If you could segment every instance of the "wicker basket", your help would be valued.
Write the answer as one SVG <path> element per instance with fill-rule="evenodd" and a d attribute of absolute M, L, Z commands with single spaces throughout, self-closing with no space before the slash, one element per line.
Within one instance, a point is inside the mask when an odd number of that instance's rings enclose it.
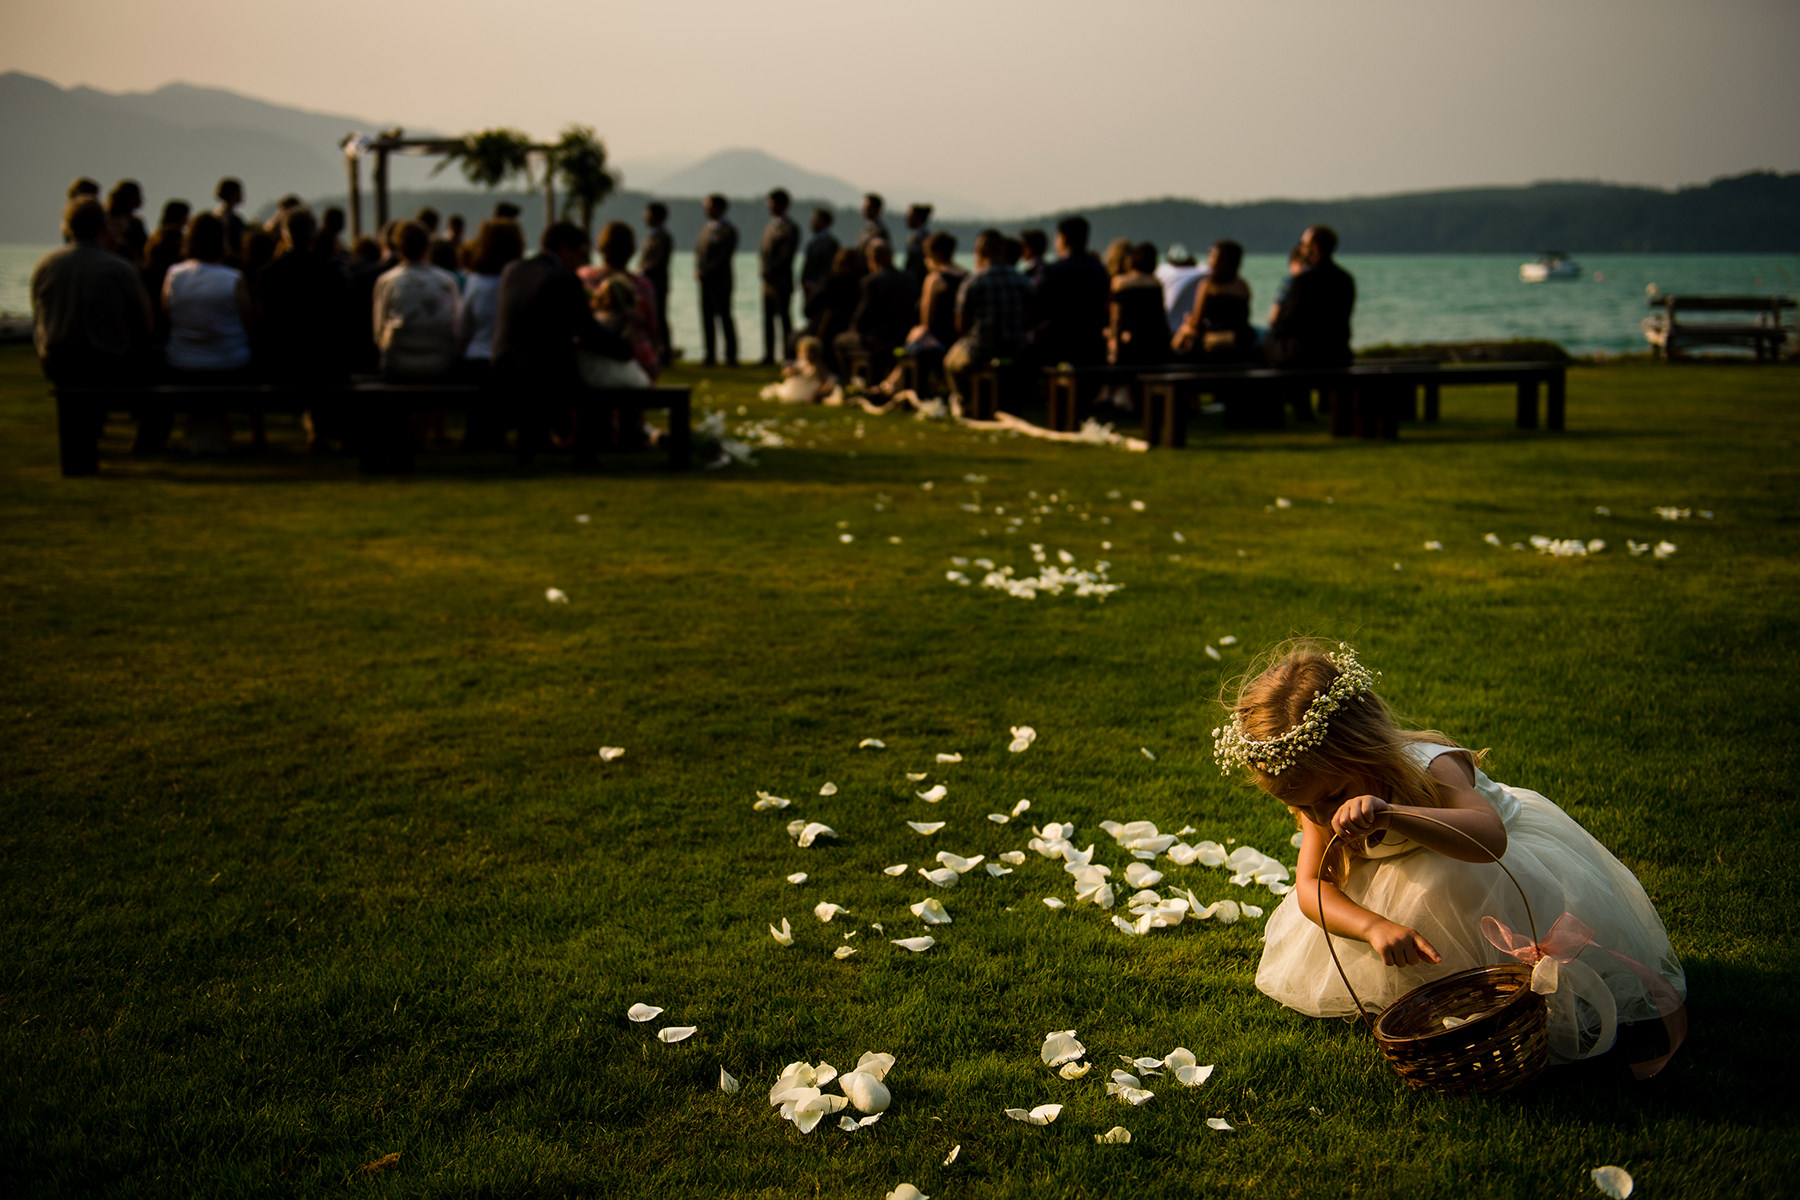
<path fill-rule="evenodd" d="M 1327 930 L 1325 940 L 1332 959 L 1354 1003 L 1395 1071 L 1412 1087 L 1452 1095 L 1501 1095 L 1526 1085 L 1541 1072 L 1548 1060 L 1547 1007 L 1543 996 L 1531 990 L 1532 967 L 1514 962 L 1461 971 L 1411 990 L 1371 1021 L 1342 967 Z M 1494 860 L 1519 890 L 1535 944 L 1539 937 L 1523 889 L 1502 862 Z M 1455 827 L 1418 813 L 1413 815 L 1479 843 Z M 1322 914 L 1322 878 L 1319 882 L 1319 909 Z M 1445 1017 L 1462 1022 L 1446 1028 Z"/>

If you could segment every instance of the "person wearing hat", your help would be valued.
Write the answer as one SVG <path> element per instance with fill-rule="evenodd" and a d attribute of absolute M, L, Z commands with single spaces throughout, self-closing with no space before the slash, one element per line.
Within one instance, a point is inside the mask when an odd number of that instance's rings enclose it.
<path fill-rule="evenodd" d="M 1199 264 L 1183 243 L 1171 243 L 1164 255 L 1165 261 L 1156 267 L 1154 274 L 1163 287 L 1165 309 L 1171 329 L 1178 329 L 1192 310 L 1200 285 L 1209 272 L 1207 266 Z"/>

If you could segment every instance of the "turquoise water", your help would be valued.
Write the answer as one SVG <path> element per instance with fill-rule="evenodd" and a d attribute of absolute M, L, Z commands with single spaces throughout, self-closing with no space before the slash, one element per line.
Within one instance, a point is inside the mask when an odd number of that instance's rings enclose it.
<path fill-rule="evenodd" d="M 1663 292 L 1800 295 L 1800 255 L 1606 255 L 1581 258 L 1583 277 L 1566 283 L 1524 284 L 1516 278 L 1521 256 L 1463 255 L 1347 255 L 1340 261 L 1357 277 L 1359 296 L 1354 322 L 1355 345 L 1523 338 L 1548 338 L 1578 355 L 1640 353 L 1646 349 L 1639 322 L 1647 313 L 1646 288 L 1653 283 Z M 670 319 L 675 342 L 693 357 L 699 356 L 698 300 L 692 281 L 692 255 L 679 253 L 674 264 Z M 24 314 L 29 311 L 28 281 L 33 265 L 51 247 L 0 245 L 0 313 Z M 761 354 L 761 318 L 755 256 L 739 255 L 735 301 L 742 357 L 753 360 Z M 1260 324 L 1286 267 L 1284 256 L 1250 255 L 1243 270 L 1254 292 L 1252 313 Z"/>

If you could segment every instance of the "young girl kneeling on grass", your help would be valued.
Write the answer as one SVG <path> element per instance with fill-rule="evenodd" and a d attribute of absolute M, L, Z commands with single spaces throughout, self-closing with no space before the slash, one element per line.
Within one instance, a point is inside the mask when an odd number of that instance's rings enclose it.
<path fill-rule="evenodd" d="M 1226 770 L 1239 765 L 1296 815 L 1302 833 L 1296 885 L 1269 920 L 1256 985 L 1284 1005 L 1315 1016 L 1351 1015 L 1356 1008 L 1327 950 L 1325 928 L 1337 937 L 1338 959 L 1362 1003 L 1377 1010 L 1424 983 L 1458 971 L 1509 961 L 1554 960 L 1534 973 L 1534 989 L 1547 992 L 1551 1061 L 1573 1061 L 1610 1050 L 1618 1024 L 1665 1018 L 1672 1052 L 1685 1026 L 1686 977 L 1653 905 L 1634 875 L 1572 818 L 1540 793 L 1494 782 L 1479 769 L 1482 757 L 1438 732 L 1403 730 L 1373 688 L 1374 676 L 1348 648 L 1298 643 L 1241 686 L 1228 724 L 1214 731 L 1216 760 Z M 1644 1078 L 1666 1063 L 1666 1055 L 1633 1068 Z"/>

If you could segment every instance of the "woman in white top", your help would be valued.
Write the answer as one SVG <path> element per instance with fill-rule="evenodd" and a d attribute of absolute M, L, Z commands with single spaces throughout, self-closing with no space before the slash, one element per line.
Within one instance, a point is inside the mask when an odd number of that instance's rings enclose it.
<path fill-rule="evenodd" d="M 382 376 L 388 379 L 433 379 L 450 375 L 460 358 L 457 326 L 460 298 L 454 276 L 426 262 L 431 238 L 423 226 L 411 221 L 402 226 L 398 244 L 403 262 L 382 275 L 375 284 L 373 320 Z"/>
<path fill-rule="evenodd" d="M 524 256 L 524 236 L 518 223 L 512 220 L 492 219 L 483 222 L 476 235 L 472 268 L 464 285 L 458 327 L 464 368 L 472 375 L 485 375 L 491 364 L 493 340 L 497 325 L 500 279 L 506 265 Z"/>
<path fill-rule="evenodd" d="M 246 370 L 252 358 L 248 330 L 250 307 L 249 291 L 242 271 L 224 265 L 224 225 L 214 213 L 202 213 L 192 218 L 187 229 L 183 261 L 170 268 L 164 280 L 161 302 L 169 323 L 170 334 L 165 353 L 167 365 L 176 371 L 213 373 Z"/>

